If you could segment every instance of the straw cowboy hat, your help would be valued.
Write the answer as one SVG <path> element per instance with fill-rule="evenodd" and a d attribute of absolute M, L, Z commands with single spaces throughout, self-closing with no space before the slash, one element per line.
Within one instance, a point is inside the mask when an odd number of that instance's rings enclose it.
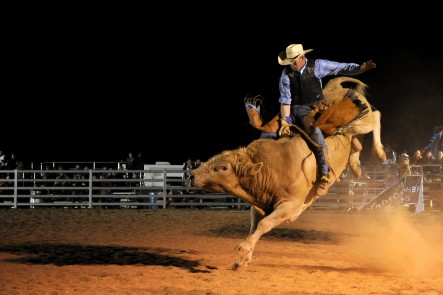
<path fill-rule="evenodd" d="M 278 56 L 278 61 L 280 65 L 288 65 L 293 64 L 293 63 L 298 56 L 303 55 L 309 52 L 313 51 L 313 49 L 303 50 L 303 48 L 302 44 L 292 44 L 287 47 L 285 51 L 280 52 Z"/>

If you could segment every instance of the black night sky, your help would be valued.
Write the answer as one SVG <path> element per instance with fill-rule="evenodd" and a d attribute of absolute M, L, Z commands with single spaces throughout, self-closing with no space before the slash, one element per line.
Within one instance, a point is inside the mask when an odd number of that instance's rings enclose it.
<path fill-rule="evenodd" d="M 382 114 L 382 141 L 399 152 L 406 150 L 411 154 L 415 149 L 427 144 L 434 127 L 443 125 L 443 45 L 440 31 L 423 34 L 423 28 L 432 28 L 437 18 L 418 24 L 352 26 L 346 23 L 327 25 L 322 29 L 301 27 L 301 23 L 269 26 L 263 19 L 255 21 L 249 17 L 231 23 L 228 18 L 202 16 L 197 20 L 150 21 L 126 16 L 123 20 L 106 18 L 98 20 L 82 19 L 81 23 L 66 21 L 61 16 L 57 22 L 41 19 L 32 25 L 18 26 L 7 37 L 10 42 L 3 43 L 7 50 L 1 122 L 2 126 L 0 149 L 8 154 L 16 152 L 18 160 L 26 162 L 53 161 L 118 161 L 126 158 L 128 151 L 143 152 L 148 162 L 163 161 L 180 164 L 190 157 L 204 160 L 221 151 L 246 145 L 260 135 L 249 125 L 243 102 L 245 95 L 262 95 L 265 99 L 265 118 L 272 118 L 278 110 L 278 81 L 282 68 L 277 62 L 277 54 L 293 43 L 302 43 L 305 49 L 314 49 L 307 57 L 359 63 L 372 59 L 377 64 L 377 68 L 356 77 L 369 85 L 367 98 Z M 371 152 L 371 135 L 366 135 L 363 143 L 365 152 Z"/>

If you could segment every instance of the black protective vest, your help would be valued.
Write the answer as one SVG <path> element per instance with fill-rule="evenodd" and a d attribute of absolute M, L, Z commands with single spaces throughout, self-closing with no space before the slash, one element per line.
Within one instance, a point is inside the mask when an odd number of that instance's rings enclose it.
<path fill-rule="evenodd" d="M 306 67 L 301 75 L 298 71 L 294 71 L 288 66 L 286 70 L 290 81 L 291 99 L 291 105 L 300 105 L 305 104 L 310 105 L 324 98 L 323 97 L 322 86 L 320 80 L 316 77 L 314 73 L 315 61 L 310 59 L 307 63 Z"/>

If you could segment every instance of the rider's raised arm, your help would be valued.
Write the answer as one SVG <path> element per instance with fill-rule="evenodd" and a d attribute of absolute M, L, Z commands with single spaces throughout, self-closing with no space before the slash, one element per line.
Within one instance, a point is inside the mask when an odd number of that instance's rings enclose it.
<path fill-rule="evenodd" d="M 324 59 L 316 59 L 315 64 L 316 62 L 315 71 L 315 76 L 321 79 L 322 78 L 327 76 L 338 75 L 355 76 L 367 71 L 376 67 L 376 64 L 371 61 L 371 60 L 366 62 L 361 65 L 356 63 L 342 63 L 328 60 Z"/>

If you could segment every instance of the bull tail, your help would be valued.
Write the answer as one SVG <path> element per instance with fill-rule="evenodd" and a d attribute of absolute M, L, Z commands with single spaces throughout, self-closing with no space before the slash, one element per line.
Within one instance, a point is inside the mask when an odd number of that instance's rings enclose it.
<path fill-rule="evenodd" d="M 368 87 L 367 84 L 366 84 L 359 80 L 351 77 L 343 76 L 342 77 L 338 77 L 330 80 L 324 88 L 324 91 L 336 91 L 340 89 L 350 88 L 363 95 L 367 95 L 366 91 Z M 350 86 L 348 87 L 343 87 L 345 86 Z"/>
<path fill-rule="evenodd" d="M 359 98 L 359 95 L 355 92 L 359 92 L 358 91 L 354 89 L 350 89 L 346 95 L 344 96 L 347 98 L 351 99 L 351 100 L 355 105 L 359 111 L 359 114 L 351 120 L 350 124 L 351 123 L 360 119 L 364 118 L 369 112 L 369 108 L 367 104 L 362 102 Z"/>
<path fill-rule="evenodd" d="M 324 111 L 314 123 L 314 125 L 320 128 L 325 135 L 331 135 L 336 133 L 338 128 L 340 133 L 346 132 L 344 127 L 349 126 L 351 123 L 361 119 L 368 115 L 370 111 L 369 106 L 366 102 L 360 99 L 360 94 L 354 89 L 349 89 L 343 96 L 343 98 L 335 103 Z"/>

